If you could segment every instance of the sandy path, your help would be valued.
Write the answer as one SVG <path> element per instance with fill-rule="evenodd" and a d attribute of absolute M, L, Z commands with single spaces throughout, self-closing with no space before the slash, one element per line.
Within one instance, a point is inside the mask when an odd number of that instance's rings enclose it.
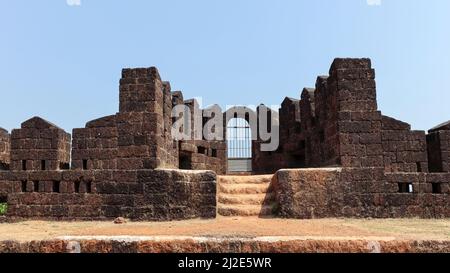
<path fill-rule="evenodd" d="M 117 225 L 110 222 L 54 222 L 32 221 L 17 223 L 6 223 L 0 224 L 0 241 L 9 240 L 16 240 L 21 241 L 50 239 L 62 236 L 154 236 L 161 235 L 186 236 L 245 237 L 268 236 L 297 236 L 334 237 L 338 238 L 349 237 L 363 238 L 368 237 L 393 237 L 399 239 L 421 239 L 450 240 L 450 219 L 444 220 L 399 219 L 379 220 L 335 219 L 305 220 L 261 219 L 256 217 L 232 218 L 220 217 L 214 220 L 196 220 L 169 222 L 153 222 L 137 223 L 133 222 L 121 225 Z"/>

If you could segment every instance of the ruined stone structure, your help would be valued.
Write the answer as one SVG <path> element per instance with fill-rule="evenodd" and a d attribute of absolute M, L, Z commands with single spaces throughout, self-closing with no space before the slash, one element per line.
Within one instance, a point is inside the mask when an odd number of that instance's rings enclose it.
<path fill-rule="evenodd" d="M 0 131 L 0 199 L 8 202 L 8 217 L 30 219 L 108 219 L 120 216 L 140 220 L 163 220 L 186 219 L 198 217 L 214 218 L 218 201 L 220 214 L 235 215 L 240 206 L 253 216 L 255 205 L 263 205 L 261 215 L 273 214 L 283 217 L 296 218 L 347 217 L 450 217 L 450 124 L 446 123 L 433 128 L 427 133 L 423 131 L 412 131 L 410 125 L 382 114 L 378 109 L 376 95 L 375 72 L 369 59 L 336 59 L 330 69 L 329 76 L 318 76 L 315 88 L 305 88 L 298 98 L 285 98 L 278 113 L 269 112 L 270 116 L 279 115 L 280 145 L 276 151 L 264 152 L 259 148 L 265 142 L 258 137 L 252 144 L 252 158 L 253 172 L 259 174 L 274 174 L 271 184 L 268 179 L 221 179 L 225 184 L 220 187 L 221 196 L 216 201 L 218 176 L 227 173 L 227 145 L 225 139 L 212 139 L 202 135 L 194 140 L 174 140 L 172 126 L 180 117 L 192 130 L 192 136 L 197 136 L 210 119 L 222 119 L 225 127 L 228 121 L 219 106 L 201 110 L 195 100 L 184 100 L 182 92 L 172 92 L 169 83 L 162 81 L 156 68 L 123 70 L 120 82 L 120 99 L 119 112 L 87 123 L 85 128 L 74 129 L 72 137 L 57 126 L 37 117 L 23 123 L 21 129 L 13 130 L 10 136 L 4 129 Z M 189 110 L 178 117 L 172 117 L 172 110 L 179 105 L 187 105 Z M 254 116 L 244 117 L 249 120 L 265 113 L 260 106 Z M 200 120 L 195 112 L 206 113 Z M 214 128 L 212 132 L 226 128 Z"/>

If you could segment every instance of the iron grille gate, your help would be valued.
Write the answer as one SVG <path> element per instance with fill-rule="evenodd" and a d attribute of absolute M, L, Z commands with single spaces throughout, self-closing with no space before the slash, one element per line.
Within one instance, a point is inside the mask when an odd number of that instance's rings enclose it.
<path fill-rule="evenodd" d="M 252 142 L 252 137 L 251 128 L 246 120 L 241 118 L 233 118 L 228 122 L 227 127 L 228 160 L 228 166 L 229 172 L 251 172 Z"/>

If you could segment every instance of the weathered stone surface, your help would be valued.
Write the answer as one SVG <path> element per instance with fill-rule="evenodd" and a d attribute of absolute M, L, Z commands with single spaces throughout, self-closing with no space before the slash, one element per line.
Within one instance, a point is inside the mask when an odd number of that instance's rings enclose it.
<path fill-rule="evenodd" d="M 251 238 L 219 238 L 187 237 L 175 237 L 162 236 L 158 237 L 146 237 L 100 238 L 72 238 L 56 240 L 23 242 L 9 241 L 0 242 L 0 253 L 448 253 L 450 249 L 450 242 L 446 241 L 426 240 L 417 241 L 413 240 L 378 239 L 312 239 L 292 237 L 273 237 L 269 239 L 261 237 Z"/>
<path fill-rule="evenodd" d="M 12 219 L 23 219 L 88 220 L 95 219 L 100 220 L 113 219 L 120 217 L 136 220 L 178 220 L 196 218 L 214 218 L 216 207 L 216 174 L 211 171 L 190 171 L 157 169 L 144 171 L 115 171 L 111 170 L 71 171 L 49 171 L 23 172 L 22 180 L 7 182 L 0 182 L 0 193 L 6 194 L 8 198 L 8 217 Z"/>
<path fill-rule="evenodd" d="M 22 123 L 21 129 L 16 129 L 11 132 L 11 164 L 10 169 L 16 171 L 24 171 L 31 170 L 35 171 L 68 169 L 70 162 L 70 149 L 71 135 L 67 133 L 53 124 L 39 117 L 34 117 Z"/>
<path fill-rule="evenodd" d="M 340 169 L 314 169 L 300 170 L 281 170 L 277 172 L 274 178 L 274 187 L 277 193 L 277 198 L 279 205 L 279 215 L 283 217 L 294 218 L 316 218 L 331 217 L 335 216 L 335 212 L 340 209 L 336 207 L 343 195 L 343 190 L 339 185 Z"/>
<path fill-rule="evenodd" d="M 384 173 L 383 168 L 371 168 L 361 169 L 344 168 L 340 169 L 303 169 L 279 170 L 274 177 L 274 185 L 276 189 L 279 206 L 279 216 L 289 218 L 299 218 L 303 219 L 316 218 L 339 217 L 405 218 L 410 217 L 433 218 L 446 218 L 450 216 L 450 209 L 449 205 L 450 200 L 448 178 L 446 174 L 413 173 Z M 439 185 L 440 194 L 435 191 L 437 187 L 432 185 Z M 406 185 L 404 192 L 399 185 Z M 410 185 L 412 192 L 408 192 Z"/>

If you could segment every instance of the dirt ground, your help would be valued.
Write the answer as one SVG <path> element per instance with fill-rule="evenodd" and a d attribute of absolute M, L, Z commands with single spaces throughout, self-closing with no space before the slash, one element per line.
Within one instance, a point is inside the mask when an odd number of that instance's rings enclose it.
<path fill-rule="evenodd" d="M 194 220 L 170 222 L 129 222 L 125 224 L 115 224 L 111 222 L 60 222 L 32 221 L 16 223 L 0 223 L 0 241 L 10 240 L 23 241 L 52 239 L 63 236 L 193 236 L 218 237 L 246 237 L 269 236 L 297 236 L 326 238 L 349 238 L 388 237 L 394 239 L 437 240 L 450 240 L 450 219 L 440 220 L 405 219 L 364 220 L 358 219 L 331 219 L 309 220 L 263 219 L 257 217 L 231 218 L 220 217 L 214 220 Z"/>

